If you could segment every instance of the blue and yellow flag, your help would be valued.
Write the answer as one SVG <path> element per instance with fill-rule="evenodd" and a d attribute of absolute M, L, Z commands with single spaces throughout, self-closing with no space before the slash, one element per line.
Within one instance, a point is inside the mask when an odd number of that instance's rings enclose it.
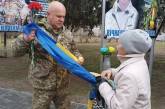
<path fill-rule="evenodd" d="M 34 23 L 29 24 L 25 25 L 23 29 L 23 33 L 27 35 L 31 33 L 31 31 L 35 29 L 36 31 L 36 36 L 39 43 L 49 54 L 57 63 L 61 65 L 72 73 L 72 74 L 77 76 L 87 81 L 93 85 L 97 84 L 96 83 L 96 79 L 95 76 L 94 76 L 88 71 L 80 65 L 73 59 L 69 56 L 71 55 L 66 53 L 69 53 L 67 52 L 62 49 L 61 48 L 58 43 L 54 40 L 45 32 L 36 24 Z"/>

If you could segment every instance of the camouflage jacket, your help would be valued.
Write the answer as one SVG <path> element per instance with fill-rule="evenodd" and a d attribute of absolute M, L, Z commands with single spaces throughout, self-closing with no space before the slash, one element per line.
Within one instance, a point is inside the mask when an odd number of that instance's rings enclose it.
<path fill-rule="evenodd" d="M 35 45 L 34 50 L 34 66 L 30 65 L 29 74 L 29 79 L 33 86 L 35 88 L 47 90 L 56 90 L 56 88 L 58 88 L 67 87 L 69 82 L 68 73 L 68 72 L 66 69 L 59 65 L 54 61 L 52 61 L 52 59 L 48 54 L 40 45 L 37 41 L 38 40 L 34 40 Z M 53 30 L 47 23 L 43 22 L 39 22 L 38 24 L 42 27 L 44 31 L 48 33 L 52 38 L 62 45 L 71 52 L 77 57 L 82 56 L 79 52 L 74 41 L 75 40 L 72 40 L 71 36 L 66 36 L 68 35 L 64 32 L 66 31 L 60 31 L 59 33 L 55 33 Z M 30 45 L 23 40 L 23 35 L 21 36 L 19 36 L 15 42 L 14 47 L 15 45 L 15 51 L 20 53 L 20 55 L 22 55 L 26 53 L 28 51 L 30 51 L 29 46 Z"/>

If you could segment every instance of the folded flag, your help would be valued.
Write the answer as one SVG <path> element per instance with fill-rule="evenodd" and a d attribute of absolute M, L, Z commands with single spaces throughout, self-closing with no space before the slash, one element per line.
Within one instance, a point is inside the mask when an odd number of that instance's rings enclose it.
<path fill-rule="evenodd" d="M 48 53 L 57 63 L 61 65 L 72 73 L 72 74 L 77 76 L 87 81 L 93 85 L 97 84 L 96 83 L 96 79 L 95 76 L 94 76 L 88 71 L 76 62 L 73 58 L 76 58 L 71 54 L 70 53 L 70 52 L 65 50 L 62 46 L 61 48 L 62 45 L 58 45 L 60 44 L 58 43 L 54 40 L 44 31 L 36 24 L 35 23 L 32 23 L 25 25 L 23 29 L 23 33 L 27 35 L 31 33 L 31 31 L 35 29 L 36 31 L 36 36 L 39 43 Z"/>

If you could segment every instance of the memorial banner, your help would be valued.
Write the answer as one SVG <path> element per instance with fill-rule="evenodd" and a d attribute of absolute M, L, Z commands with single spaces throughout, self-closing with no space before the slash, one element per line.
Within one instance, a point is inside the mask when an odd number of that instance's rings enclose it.
<path fill-rule="evenodd" d="M 23 1 L 25 0 L 0 0 L 0 31 L 6 31 L 10 32 L 11 31 L 22 31 L 22 26 L 21 28 L 23 21 L 28 13 L 28 11 L 27 4 Z"/>
<path fill-rule="evenodd" d="M 155 30 L 154 32 L 155 25 L 151 25 L 154 23 L 155 23 L 155 15 L 150 13 L 153 13 L 151 12 L 156 2 L 157 4 L 157 0 L 116 0 L 113 5 L 111 9 L 107 12 L 106 11 L 105 20 L 105 35 L 106 35 L 108 39 L 113 38 L 119 38 L 119 35 L 123 32 L 131 29 L 135 29 L 139 28 L 147 31 L 150 35 L 150 36 L 154 36 L 155 34 Z M 152 19 L 150 18 L 154 18 L 153 21 L 151 21 Z M 156 9 L 155 12 L 156 14 Z"/>
<path fill-rule="evenodd" d="M 34 0 L 38 2 L 42 5 L 42 9 L 43 7 L 42 11 L 40 11 L 36 14 L 44 17 L 46 17 L 46 13 L 48 8 L 48 4 L 47 0 Z"/>

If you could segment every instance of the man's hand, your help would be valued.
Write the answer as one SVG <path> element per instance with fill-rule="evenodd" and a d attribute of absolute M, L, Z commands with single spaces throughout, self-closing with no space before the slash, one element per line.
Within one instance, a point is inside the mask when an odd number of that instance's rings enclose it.
<path fill-rule="evenodd" d="M 82 65 L 84 63 L 84 59 L 81 55 L 79 58 L 78 56 L 78 63 Z"/>
<path fill-rule="evenodd" d="M 107 79 L 107 80 L 111 78 L 112 74 L 111 70 L 109 68 L 108 70 L 104 70 L 101 74 L 101 77 Z"/>
<path fill-rule="evenodd" d="M 35 38 L 35 30 L 32 30 L 30 34 L 28 36 L 24 36 L 24 40 L 27 42 L 30 42 L 34 40 Z"/>

